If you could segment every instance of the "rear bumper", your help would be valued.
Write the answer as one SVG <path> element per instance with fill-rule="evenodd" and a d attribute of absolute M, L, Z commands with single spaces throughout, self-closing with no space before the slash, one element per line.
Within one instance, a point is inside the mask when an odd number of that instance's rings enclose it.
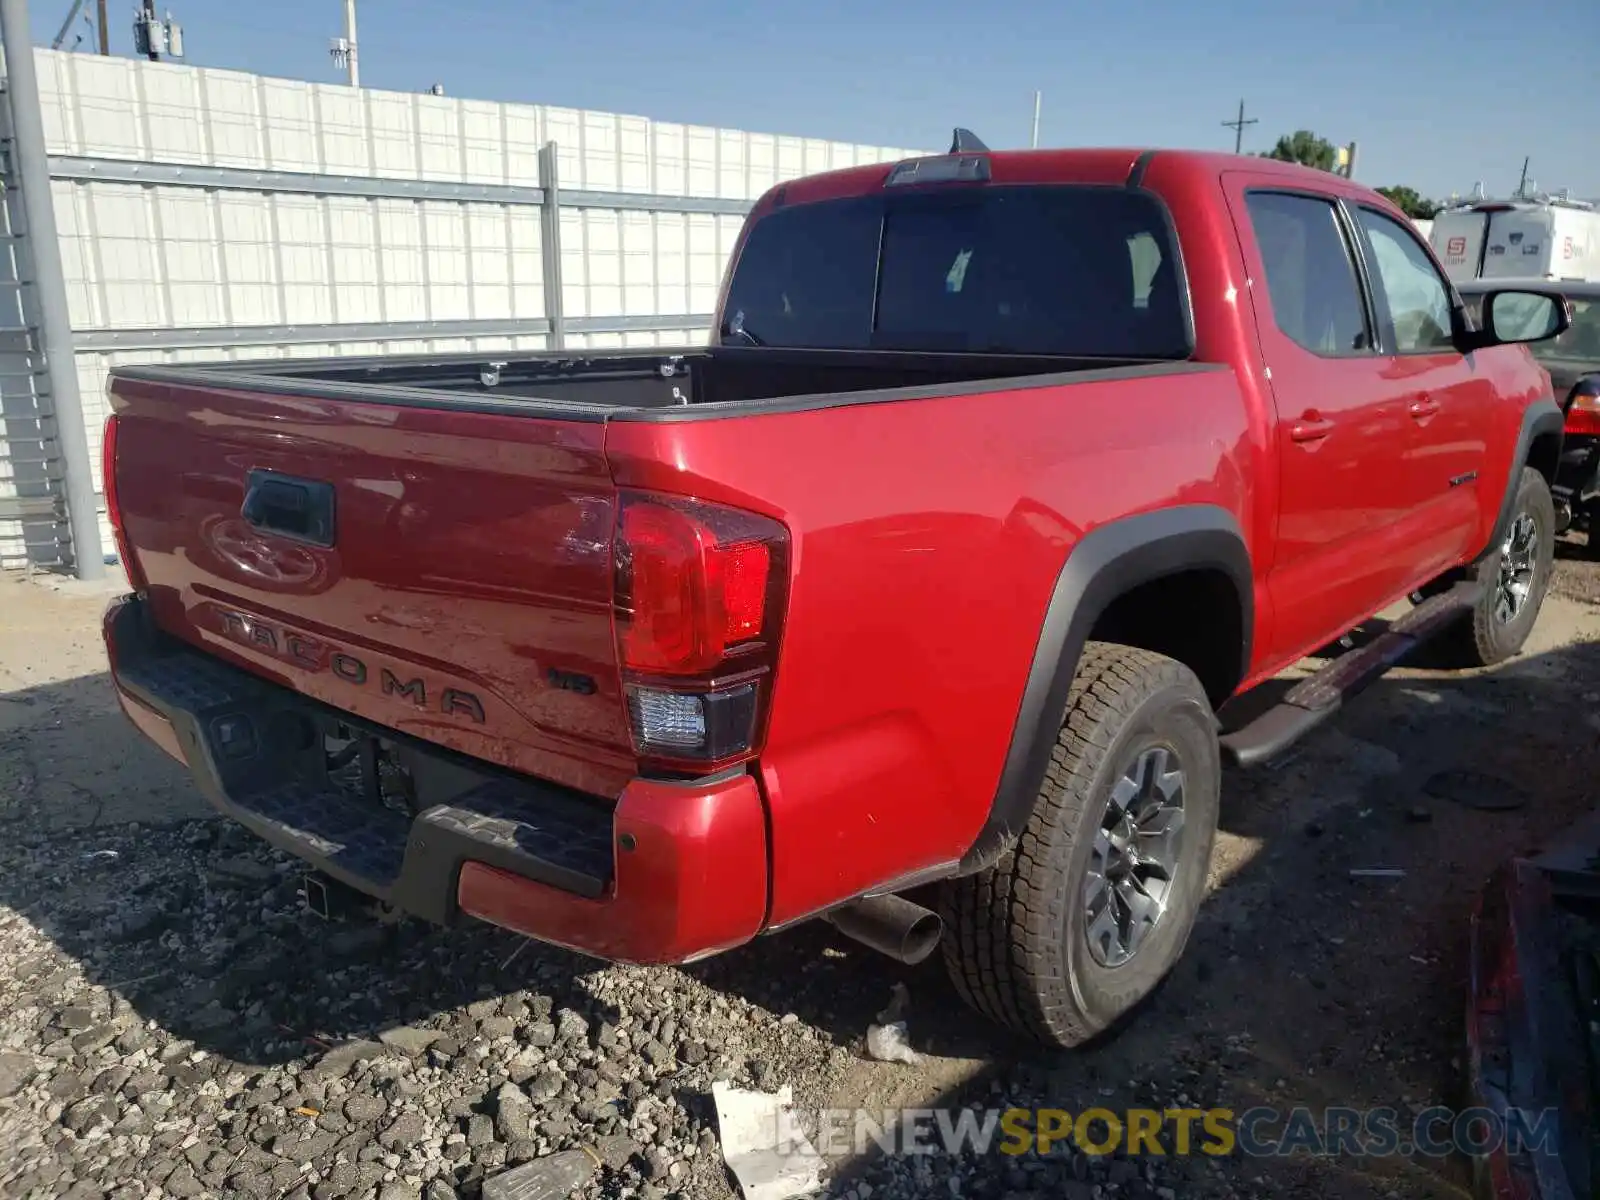
<path fill-rule="evenodd" d="M 155 629 L 137 597 L 115 601 L 105 614 L 104 633 L 119 702 L 139 731 L 187 767 L 212 805 L 312 868 L 402 910 L 447 925 L 464 913 L 554 944 L 607 959 L 644 963 L 685 961 L 740 944 L 761 931 L 767 908 L 768 875 L 765 814 L 757 784 L 748 774 L 689 784 L 635 779 L 614 804 L 471 761 L 360 722 L 171 639 Z M 419 782 L 419 810 L 413 815 L 356 795 L 329 778 L 322 731 L 335 723 L 388 740 Z"/>

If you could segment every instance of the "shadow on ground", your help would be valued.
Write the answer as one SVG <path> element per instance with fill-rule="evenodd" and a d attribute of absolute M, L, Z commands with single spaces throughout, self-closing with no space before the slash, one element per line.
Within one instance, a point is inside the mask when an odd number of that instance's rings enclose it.
<path fill-rule="evenodd" d="M 909 970 L 841 941 L 824 927 L 805 927 L 685 969 L 708 987 L 796 1017 L 837 1043 L 855 1048 L 896 982 L 910 985 L 912 1041 L 937 1059 L 918 1069 L 862 1062 L 836 1098 L 849 1104 L 955 1106 L 995 1093 L 1079 1110 L 1088 1105 L 1392 1105 L 1404 1111 L 1459 1099 L 1465 931 L 1474 892 L 1498 862 L 1553 835 L 1587 810 L 1598 732 L 1589 719 L 1600 684 L 1600 643 L 1577 643 L 1469 677 L 1412 672 L 1390 677 L 1277 767 L 1227 777 L 1214 887 L 1184 961 L 1157 996 L 1117 1035 L 1073 1054 L 1045 1054 L 972 1018 L 933 963 Z M 293 908 L 295 867 L 197 805 L 184 773 L 136 735 L 116 710 L 103 674 L 0 696 L 0 906 L 22 914 L 72 958 L 90 982 L 113 989 L 142 1016 L 198 1047 L 244 1063 L 277 1064 L 476 1000 L 527 990 L 600 1019 L 610 1015 L 585 980 L 600 964 L 474 924 L 451 931 L 360 922 L 325 925 Z M 1454 1186 L 1460 1165 L 1381 1161 L 1190 1161 L 1178 1168 L 1192 1179 L 1261 1177 L 1273 1189 L 1339 1197 Z M 1429 797 L 1427 780 L 1445 768 L 1477 770 L 1519 792 L 1526 802 L 1512 811 L 1485 812 Z M 964 1195 L 1047 1187 L 1050 1175 L 1016 1176 L 1017 1164 L 992 1160 Z M 1398 867 L 1401 879 L 1352 878 L 1352 868 Z M 845 1173 L 869 1180 L 882 1164 L 864 1158 Z"/>

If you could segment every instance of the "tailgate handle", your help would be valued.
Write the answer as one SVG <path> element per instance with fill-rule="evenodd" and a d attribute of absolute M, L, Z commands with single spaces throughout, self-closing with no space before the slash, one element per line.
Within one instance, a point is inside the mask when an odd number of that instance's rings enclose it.
<path fill-rule="evenodd" d="M 335 540 L 335 510 L 333 485 L 328 482 L 295 478 L 263 470 L 252 470 L 248 477 L 248 486 L 241 510 L 241 517 L 255 529 L 317 546 L 332 547 Z"/>

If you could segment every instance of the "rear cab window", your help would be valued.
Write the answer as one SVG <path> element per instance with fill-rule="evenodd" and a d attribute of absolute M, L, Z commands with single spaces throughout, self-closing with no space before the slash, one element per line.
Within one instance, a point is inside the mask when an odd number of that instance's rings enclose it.
<path fill-rule="evenodd" d="M 785 347 L 944 351 L 1182 360 L 1192 354 L 1192 336 L 1177 249 L 1165 207 L 1154 195 L 1133 188 L 1072 185 L 993 185 L 871 195 L 778 208 L 753 225 L 729 285 L 724 340 Z"/>
<path fill-rule="evenodd" d="M 1251 191 L 1246 196 L 1248 214 L 1264 267 L 1275 327 L 1296 344 L 1314 354 L 1329 357 L 1371 353 L 1375 344 L 1350 245 L 1339 219 L 1336 202 L 1330 198 L 1287 192 Z"/>

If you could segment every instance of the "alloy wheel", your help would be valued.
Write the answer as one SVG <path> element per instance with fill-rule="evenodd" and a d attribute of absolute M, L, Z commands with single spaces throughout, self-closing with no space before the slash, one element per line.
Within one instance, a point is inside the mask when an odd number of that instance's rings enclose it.
<path fill-rule="evenodd" d="M 1172 893 L 1184 835 L 1184 768 L 1172 748 L 1158 745 L 1141 750 L 1112 788 L 1101 828 L 1097 831 L 1085 887 L 1085 932 L 1092 956 L 1103 967 L 1118 967 L 1131 960 L 1165 913 Z"/>

